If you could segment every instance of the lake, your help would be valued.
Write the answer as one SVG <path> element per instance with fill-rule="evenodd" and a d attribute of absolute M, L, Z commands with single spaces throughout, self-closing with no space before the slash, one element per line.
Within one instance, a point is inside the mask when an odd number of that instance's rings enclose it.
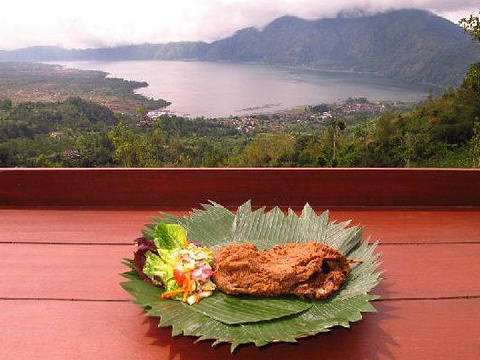
<path fill-rule="evenodd" d="M 132 80 L 145 81 L 150 85 L 136 91 L 148 97 L 159 98 L 172 102 L 168 109 L 178 115 L 194 117 L 199 116 L 216 117 L 278 111 L 304 105 L 339 102 L 350 97 L 365 97 L 372 101 L 394 100 L 401 101 L 412 101 L 425 99 L 429 91 L 428 87 L 385 78 L 370 74 L 303 70 L 259 65 L 209 62 L 151 61 L 82 61 L 59 63 L 68 67 L 87 70 L 100 70 L 108 73 L 112 76 Z"/>

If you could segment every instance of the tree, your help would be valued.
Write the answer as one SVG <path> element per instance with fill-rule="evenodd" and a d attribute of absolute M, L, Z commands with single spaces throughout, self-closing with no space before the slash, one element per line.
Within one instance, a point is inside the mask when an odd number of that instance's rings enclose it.
<path fill-rule="evenodd" d="M 132 130 L 127 129 L 121 121 L 115 128 L 108 133 L 108 137 L 114 146 L 115 150 L 114 157 L 123 167 L 133 167 L 138 166 L 137 151 L 138 139 L 135 135 Z"/>
<path fill-rule="evenodd" d="M 301 167 L 311 167 L 326 166 L 326 161 L 323 151 L 323 145 L 320 136 L 313 134 L 302 134 L 297 137 L 296 142 L 296 158 L 295 165 Z"/>
<path fill-rule="evenodd" d="M 333 119 L 327 129 L 326 134 L 326 141 L 332 144 L 332 156 L 330 165 L 335 168 L 338 164 L 337 154 L 340 140 L 341 133 L 346 127 L 345 121 L 341 120 Z"/>
<path fill-rule="evenodd" d="M 462 94 L 463 92 L 463 97 L 467 99 L 471 105 L 475 106 L 476 108 L 480 110 L 480 61 L 471 65 L 469 70 L 464 80 L 461 89 Z M 478 16 L 470 15 L 469 19 L 464 18 L 459 21 L 459 23 L 463 28 L 466 33 L 469 33 L 474 40 L 480 43 L 480 21 Z"/>
<path fill-rule="evenodd" d="M 469 18 L 462 18 L 459 22 L 459 24 L 463 27 L 464 31 L 470 33 L 473 39 L 479 42 L 480 42 L 480 22 L 479 17 L 472 14 L 471 14 Z"/>
<path fill-rule="evenodd" d="M 12 101 L 10 99 L 6 98 L 4 99 L 0 99 L 0 110 L 10 110 L 12 106 Z"/>
<path fill-rule="evenodd" d="M 480 119 L 479 121 L 477 117 L 477 120 L 474 125 L 474 135 L 472 138 L 470 143 L 472 159 L 472 167 L 476 168 L 480 168 Z"/>
<path fill-rule="evenodd" d="M 295 140 L 291 135 L 279 132 L 273 133 L 266 133 L 255 136 L 251 143 L 244 148 L 240 155 L 232 159 L 231 160 L 231 165 L 236 166 L 261 167 L 290 166 L 295 150 Z"/>

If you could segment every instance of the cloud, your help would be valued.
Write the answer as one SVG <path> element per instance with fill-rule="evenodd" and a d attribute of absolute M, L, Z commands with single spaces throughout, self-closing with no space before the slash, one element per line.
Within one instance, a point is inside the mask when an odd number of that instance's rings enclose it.
<path fill-rule="evenodd" d="M 275 18 L 287 14 L 309 19 L 335 16 L 339 12 L 358 8 L 373 12 L 405 8 L 416 8 L 429 10 L 455 21 L 472 13 L 477 13 L 480 7 L 477 0 L 341 0 L 321 4 L 318 0 L 180 0 L 170 1 L 148 0 L 133 2 L 125 2 L 109 0 L 84 0 L 80 2 L 70 2 L 63 0 L 0 0 L 0 8 L 9 10 L 0 12 L 0 48 L 9 49 L 35 45 L 53 45 L 75 48 L 97 47 L 149 42 L 153 43 L 184 40 L 197 40 L 212 41 L 230 34 L 242 28 L 252 26 L 262 27 Z"/>

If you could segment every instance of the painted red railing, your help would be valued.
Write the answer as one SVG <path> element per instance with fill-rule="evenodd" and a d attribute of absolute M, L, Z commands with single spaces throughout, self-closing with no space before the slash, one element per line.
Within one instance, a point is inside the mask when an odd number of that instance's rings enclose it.
<path fill-rule="evenodd" d="M 198 169 L 0 169 L 0 205 L 21 206 L 124 206 L 131 207 L 160 206 L 186 207 L 212 200 L 231 206 L 238 205 L 250 198 L 255 205 L 301 206 L 306 202 L 323 207 L 393 206 L 480 206 L 480 170 L 466 169 L 295 169 L 288 168 L 264 169 Z"/>

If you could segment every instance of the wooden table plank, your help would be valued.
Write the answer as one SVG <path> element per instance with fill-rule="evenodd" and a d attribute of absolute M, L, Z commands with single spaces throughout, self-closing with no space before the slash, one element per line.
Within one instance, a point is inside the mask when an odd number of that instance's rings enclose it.
<path fill-rule="evenodd" d="M 396 209 L 358 210 L 352 211 L 338 209 L 332 211 L 332 218 L 344 221 L 352 218 L 352 224 L 364 226 L 366 230 L 365 236 L 370 236 L 374 239 L 378 239 L 383 243 L 420 243 L 465 242 L 480 242 L 480 209 L 441 209 L 434 210 L 418 209 L 402 210 Z"/>
<path fill-rule="evenodd" d="M 0 277 L 0 298 L 44 298 L 67 299 L 95 299 L 99 300 L 110 299 L 129 299 L 128 295 L 119 285 L 121 278 L 119 274 L 128 269 L 120 263 L 123 258 L 132 257 L 134 246 L 98 246 L 76 245 L 52 245 L 0 244 L 0 273 L 9 275 Z"/>
<path fill-rule="evenodd" d="M 480 244 L 465 244 L 433 245 L 428 244 L 424 245 L 391 245 L 379 246 L 379 250 L 382 254 L 380 260 L 383 265 L 379 268 L 384 271 L 385 278 L 379 286 L 378 292 L 385 298 L 429 298 L 475 296 L 480 296 L 480 248 Z"/>
<path fill-rule="evenodd" d="M 0 244 L 0 273 L 9 275 L 0 277 L 0 298 L 42 298 L 73 299 L 126 300 L 130 297 L 118 286 L 122 278 L 117 274 L 127 269 L 120 262 L 122 258 L 131 258 L 134 246 L 93 245 Z M 374 292 L 387 299 L 461 297 L 480 295 L 480 244 L 453 244 L 446 246 L 445 245 L 381 245 L 378 251 L 383 253 L 381 270 L 385 270 L 385 279 Z"/>
<path fill-rule="evenodd" d="M 159 210 L 115 210 L 59 209 L 55 210 L 37 209 L 5 209 L 0 209 L 0 242 L 48 242 L 71 243 L 130 243 L 135 238 L 141 235 L 140 231 L 152 216 L 157 216 Z M 331 218 L 341 221 L 352 220 L 352 224 L 358 224 L 366 227 L 365 236 L 370 236 L 374 239 L 379 239 L 383 243 L 474 242 L 480 242 L 480 209 L 417 210 L 413 209 L 394 210 L 382 209 L 384 210 L 352 209 L 348 210 L 332 209 Z M 178 211 L 166 211 L 173 214 L 182 215 L 188 213 L 186 209 Z"/>
<path fill-rule="evenodd" d="M 29 209 L 0 209 L 0 242 L 48 242 L 71 243 L 133 243 L 134 239 L 140 236 L 145 223 L 149 222 L 152 216 L 156 216 L 159 211 L 147 210 L 124 211 L 108 210 L 81 210 L 77 209 L 61 210 Z M 175 212 L 180 215 L 184 212 Z"/>
<path fill-rule="evenodd" d="M 361 322 L 353 324 L 352 329 L 337 329 L 327 334 L 300 340 L 297 345 L 277 344 L 260 349 L 250 346 L 242 347 L 234 357 L 229 354 L 229 346 L 223 345 L 212 349 L 209 342 L 193 344 L 194 339 L 189 337 L 170 338 L 170 328 L 157 329 L 155 320 L 147 320 L 142 311 L 129 303 L 54 301 L 0 301 L 2 312 L 0 319 L 0 336 L 2 343 L 1 359 L 101 359 L 105 360 L 154 359 L 188 360 L 243 359 L 293 359 L 301 357 L 308 359 L 396 359 L 475 360 L 480 358 L 480 299 L 465 300 L 413 301 L 397 301 L 376 303 L 378 314 L 366 314 Z"/>

